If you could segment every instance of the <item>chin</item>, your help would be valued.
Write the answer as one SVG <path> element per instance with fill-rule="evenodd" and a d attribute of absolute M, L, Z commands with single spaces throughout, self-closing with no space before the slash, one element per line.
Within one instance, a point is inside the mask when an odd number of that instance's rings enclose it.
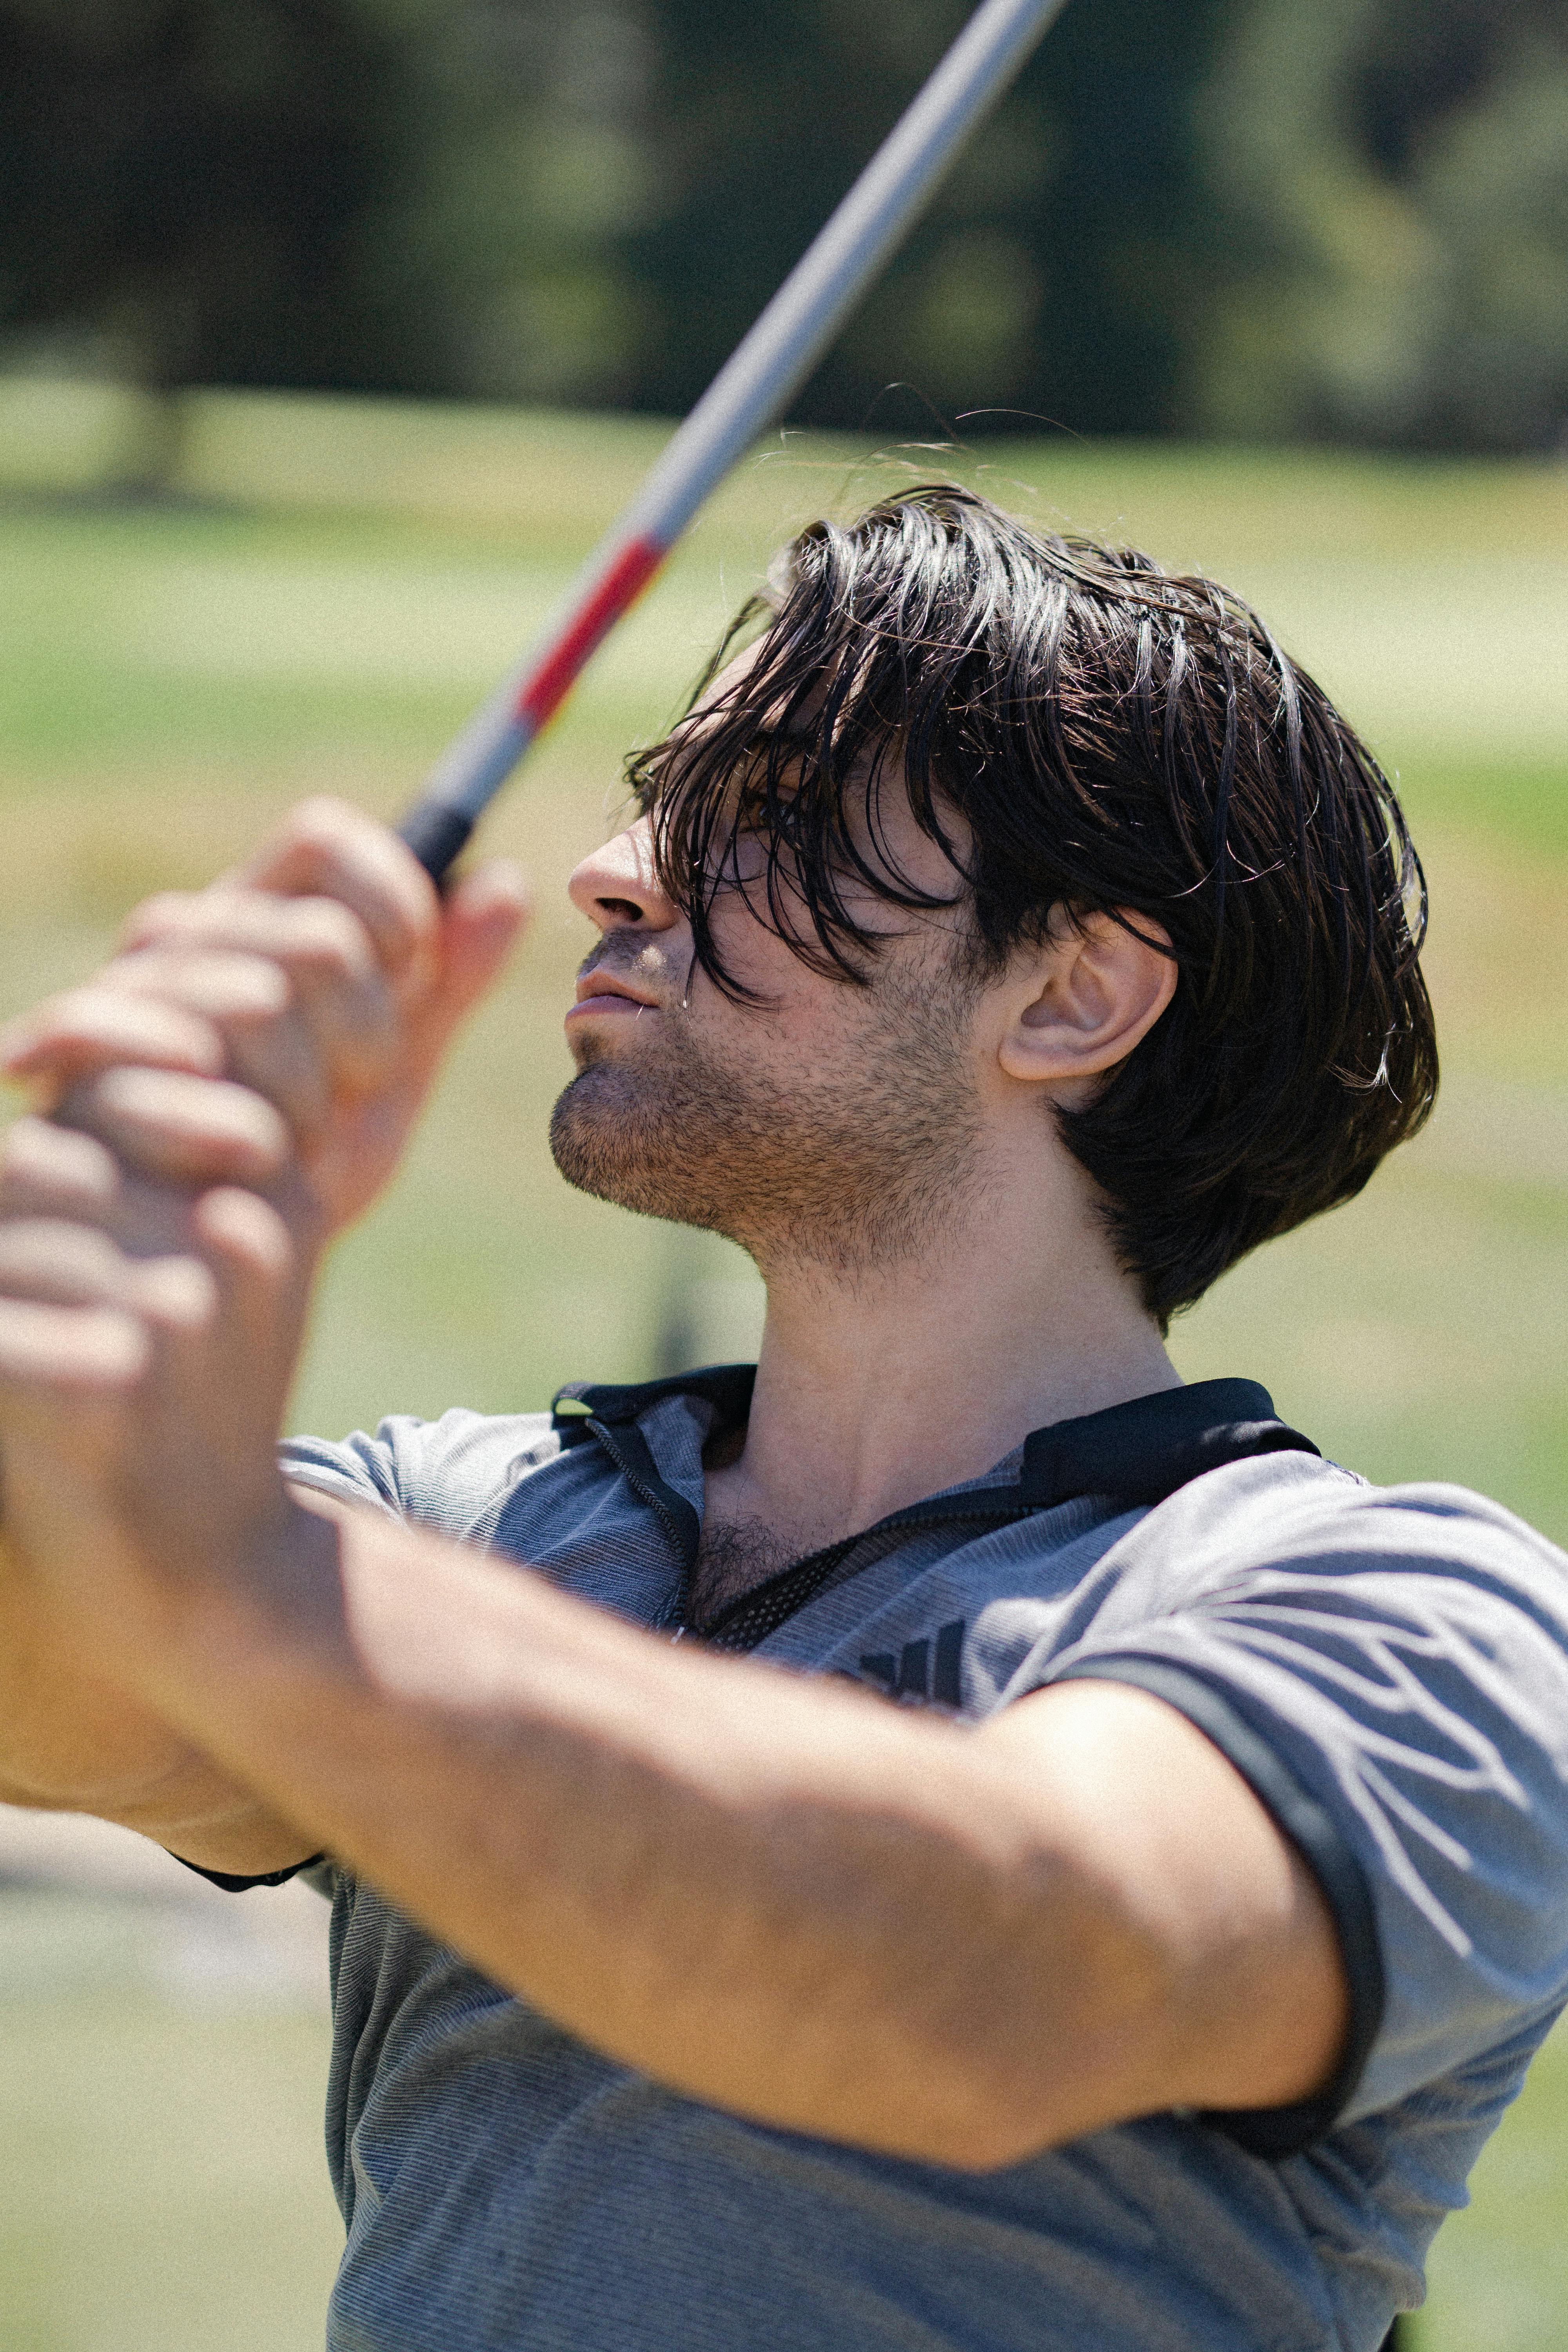
<path fill-rule="evenodd" d="M 588 1063 L 557 1097 L 550 1122 L 550 1147 L 557 1170 L 574 1188 L 640 1213 L 671 1222 L 705 1226 L 714 1224 L 717 1203 L 703 1197 L 703 1188 L 686 1161 L 682 1120 L 664 1095 L 626 1067 L 601 1058 Z"/>

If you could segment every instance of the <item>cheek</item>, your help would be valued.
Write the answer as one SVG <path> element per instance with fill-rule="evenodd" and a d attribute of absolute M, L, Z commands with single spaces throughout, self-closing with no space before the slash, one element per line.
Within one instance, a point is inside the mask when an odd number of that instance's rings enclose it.
<path fill-rule="evenodd" d="M 710 909 L 710 923 L 714 946 L 727 973 L 765 1003 L 783 1009 L 793 1004 L 816 980 L 770 925 L 761 883 L 749 893 L 739 889 L 727 890 L 717 897 Z M 716 996 L 721 993 L 698 967 L 693 973 L 692 999 L 696 1003 L 699 988 Z"/>
<path fill-rule="evenodd" d="M 715 927 L 715 937 L 727 970 L 760 1001 L 736 1004 L 699 969 L 693 973 L 689 994 L 690 1018 L 694 1039 L 734 1067 L 773 1072 L 800 1071 L 821 1058 L 846 1028 L 847 1000 L 853 992 L 811 971 L 775 936 L 747 918 L 740 925 Z"/>

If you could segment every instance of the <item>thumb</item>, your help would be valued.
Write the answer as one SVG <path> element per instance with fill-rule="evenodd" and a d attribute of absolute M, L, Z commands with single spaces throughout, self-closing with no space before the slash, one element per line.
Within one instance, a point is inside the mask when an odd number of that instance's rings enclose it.
<path fill-rule="evenodd" d="M 496 861 L 462 877 L 443 905 L 439 950 L 439 976 L 418 1015 L 416 1061 L 426 1070 L 438 1059 L 458 1024 L 498 980 L 532 911 L 525 876 L 512 861 Z"/>

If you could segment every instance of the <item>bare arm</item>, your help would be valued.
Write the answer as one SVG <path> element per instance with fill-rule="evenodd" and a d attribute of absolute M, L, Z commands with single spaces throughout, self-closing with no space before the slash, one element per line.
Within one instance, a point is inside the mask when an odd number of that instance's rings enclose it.
<path fill-rule="evenodd" d="M 289 1866 L 316 1850 L 303 1832 L 117 1682 L 84 1664 L 79 1629 L 71 1613 L 40 1594 L 21 1570 L 0 1534 L 0 1802 L 31 1809 L 89 1813 L 138 1832 L 203 1867 L 240 1875 L 262 1875 Z"/>
<path fill-rule="evenodd" d="M 961 2167 L 989 2168 L 1131 2116 L 1176 2105 L 1268 2106 L 1307 2096 L 1330 2075 L 1346 2027 L 1346 1994 L 1334 1932 L 1313 1879 L 1234 1769 L 1183 1717 L 1142 1692 L 1095 1682 L 1040 1694 L 974 1733 L 844 1689 L 658 1642 L 513 1570 L 318 1498 L 274 1524 L 237 1585 L 176 1607 L 146 1669 L 163 1704 L 209 1749 L 480 1968 L 602 2050 L 690 2095 L 771 2124 Z"/>
<path fill-rule="evenodd" d="M 93 1126 L 99 1165 L 184 1170 L 199 1129 L 205 1190 L 180 1194 L 177 1229 L 139 1253 L 107 1204 L 44 1183 L 11 1224 L 0 1276 L 0 1429 L 18 1559 L 78 1627 L 86 1675 L 115 1683 L 271 1811 L 343 1858 L 485 1969 L 603 2049 L 685 2091 L 769 2122 L 952 2164 L 988 2167 L 1125 2116 L 1177 2105 L 1280 2105 L 1327 2079 L 1344 2032 L 1347 1997 L 1331 1924 L 1313 1881 L 1243 1780 L 1183 1717 L 1143 1694 L 1095 1683 L 1037 1696 L 977 1733 L 892 1709 L 849 1691 L 661 1643 L 512 1569 L 373 1517 L 289 1499 L 273 1449 L 311 1269 L 310 1192 L 348 1202 L 330 1057 L 286 1023 L 256 1033 L 245 1065 L 303 1140 L 292 1178 L 278 1156 L 263 1177 L 226 1161 L 247 1092 L 184 1066 L 92 1082 L 60 1115 Z M 247 902 L 200 937 L 259 941 L 271 918 Z M 77 1030 L 98 1067 L 104 1031 L 94 1013 Z M 317 1034 L 343 1038 L 353 1024 L 318 1013 Z M 385 1131 L 373 1096 L 361 1125 Z"/>

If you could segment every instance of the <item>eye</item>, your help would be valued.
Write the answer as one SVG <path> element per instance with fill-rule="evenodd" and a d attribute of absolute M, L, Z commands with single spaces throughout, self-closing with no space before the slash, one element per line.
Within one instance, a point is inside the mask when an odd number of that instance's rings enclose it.
<path fill-rule="evenodd" d="M 791 848 L 798 846 L 803 832 L 802 814 L 796 800 L 793 797 L 775 801 L 773 820 L 773 832 L 780 840 Z"/>
<path fill-rule="evenodd" d="M 788 848 L 797 847 L 801 835 L 801 819 L 798 804 L 797 780 L 790 776 L 774 777 L 770 793 L 766 769 L 768 748 L 765 744 L 753 748 L 749 772 L 739 792 L 736 812 L 736 831 L 756 837 L 770 838 Z"/>

